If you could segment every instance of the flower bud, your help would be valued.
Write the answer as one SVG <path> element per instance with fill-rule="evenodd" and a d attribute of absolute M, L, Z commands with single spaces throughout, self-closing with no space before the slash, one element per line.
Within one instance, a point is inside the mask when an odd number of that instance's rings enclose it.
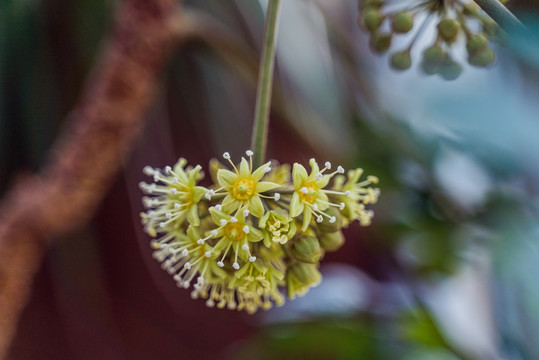
<path fill-rule="evenodd" d="M 300 236 L 294 243 L 291 250 L 292 254 L 298 261 L 310 263 L 317 263 L 320 259 L 322 255 L 322 251 L 318 242 L 317 238 L 310 236 Z"/>
<path fill-rule="evenodd" d="M 461 28 L 460 24 L 457 19 L 448 18 L 444 18 L 439 22 L 438 27 L 439 35 L 448 43 L 453 43 L 456 39 Z"/>
<path fill-rule="evenodd" d="M 370 38 L 369 44 L 373 52 L 381 54 L 382 53 L 386 52 L 389 48 L 391 44 L 391 34 L 387 34 L 373 33 Z"/>
<path fill-rule="evenodd" d="M 371 32 L 375 32 L 380 26 L 383 22 L 384 16 L 381 11 L 375 8 L 371 8 L 369 7 L 363 11 L 362 18 L 363 23 L 366 28 Z"/>
<path fill-rule="evenodd" d="M 463 10 L 463 14 L 466 16 L 477 17 L 480 13 L 481 9 L 480 8 L 474 1 L 463 4 L 462 3 Z"/>
<path fill-rule="evenodd" d="M 441 64 L 446 59 L 447 55 L 447 54 L 441 47 L 437 45 L 433 45 L 425 49 L 423 53 L 423 59 L 424 63 L 429 65 L 436 66 Z"/>
<path fill-rule="evenodd" d="M 332 232 L 339 231 L 342 227 L 342 217 L 339 210 L 333 207 L 331 207 L 324 211 L 331 218 L 324 217 L 323 221 L 317 224 L 319 230 L 324 233 L 326 232 L 330 233 Z M 331 222 L 332 218 L 334 218 L 335 222 Z"/>
<path fill-rule="evenodd" d="M 411 58 L 410 51 L 408 50 L 404 50 L 404 51 L 396 53 L 393 54 L 390 58 L 390 65 L 394 70 L 403 71 L 409 69 L 411 65 Z"/>
<path fill-rule="evenodd" d="M 320 240 L 319 241 L 322 248 L 328 251 L 335 251 L 339 249 L 344 244 L 345 240 L 344 236 L 341 230 L 336 232 L 330 233 L 325 233 L 320 236 Z"/>
<path fill-rule="evenodd" d="M 440 66 L 427 63 L 424 61 L 422 61 L 420 65 L 421 66 L 421 70 L 427 75 L 433 75 L 437 73 L 439 69 Z"/>
<path fill-rule="evenodd" d="M 358 3 L 360 10 L 363 9 L 370 7 L 379 9 L 384 3 L 383 0 L 366 0 L 362 2 L 360 0 Z"/>
<path fill-rule="evenodd" d="M 439 73 L 444 79 L 449 81 L 451 80 L 455 80 L 460 75 L 462 71 L 462 67 L 457 63 L 451 59 L 446 59 L 439 69 Z"/>
<path fill-rule="evenodd" d="M 495 55 L 493 51 L 489 48 L 487 48 L 482 51 L 468 58 L 468 61 L 471 65 L 479 67 L 485 67 L 491 64 L 495 59 Z"/>
<path fill-rule="evenodd" d="M 294 299 L 296 295 L 301 296 L 305 294 L 310 287 L 318 285 L 321 279 L 321 275 L 317 268 L 317 264 L 299 263 L 295 263 L 289 267 L 286 276 L 287 295 L 290 299 Z"/>
<path fill-rule="evenodd" d="M 485 35 L 481 34 L 476 34 L 472 35 L 467 39 L 466 48 L 470 56 L 473 56 L 477 54 L 487 48 L 488 44 L 488 41 Z"/>
<path fill-rule="evenodd" d="M 499 31 L 499 26 L 494 20 L 488 19 L 489 20 L 485 20 L 482 24 L 482 31 L 488 36 L 494 36 L 498 35 Z"/>
<path fill-rule="evenodd" d="M 403 11 L 405 12 L 400 12 L 396 14 L 392 17 L 392 28 L 395 33 L 400 33 L 402 34 L 407 33 L 412 29 L 414 21 L 413 20 L 413 16 L 409 12 Z"/>

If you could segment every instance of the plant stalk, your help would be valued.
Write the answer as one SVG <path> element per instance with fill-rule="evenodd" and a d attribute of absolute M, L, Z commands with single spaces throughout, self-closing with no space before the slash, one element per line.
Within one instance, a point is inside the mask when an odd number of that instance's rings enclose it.
<path fill-rule="evenodd" d="M 258 81 L 257 93 L 253 129 L 251 143 L 251 148 L 254 153 L 253 160 L 253 165 L 255 168 L 263 164 L 265 158 L 269 120 L 272 90 L 273 72 L 274 68 L 278 21 L 281 0 L 269 0 L 266 15 L 264 38 L 261 56 Z"/>
<path fill-rule="evenodd" d="M 497 0 L 474 0 L 495 22 L 509 34 L 519 31 L 523 31 L 524 27 L 517 17 L 512 13 L 501 3 Z"/>

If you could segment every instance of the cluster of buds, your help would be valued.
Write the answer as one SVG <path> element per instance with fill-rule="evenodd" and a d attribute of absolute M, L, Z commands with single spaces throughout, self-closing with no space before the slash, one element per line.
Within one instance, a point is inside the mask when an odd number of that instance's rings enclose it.
<path fill-rule="evenodd" d="M 327 161 L 322 170 L 314 159 L 310 160 L 310 174 L 302 165 L 295 163 L 291 172 L 288 165 L 273 165 L 270 161 L 254 170 L 250 150 L 239 164 L 235 165 L 227 152 L 223 156 L 230 164 L 232 171 L 216 160 L 210 162 L 210 174 L 215 184 L 207 188 L 198 185 L 204 176 L 200 166 L 192 167 L 182 158 L 174 166 L 161 169 L 145 167 L 143 172 L 154 179 L 152 183 L 141 182 L 140 187 L 146 195 L 142 200 L 147 211 L 140 215 L 146 232 L 152 237 L 153 255 L 182 289 L 192 287 L 191 297 L 206 299 L 206 304 L 211 307 L 245 310 L 249 313 L 283 304 L 286 298 L 281 289 L 286 288 L 286 296 L 292 298 L 305 294 L 308 289 L 320 283 L 319 263 L 325 252 L 337 250 L 345 241 L 341 229 L 356 220 L 362 225 L 369 225 L 374 212 L 365 207 L 378 201 L 379 189 L 370 186 L 379 181 L 372 175 L 361 181 L 362 169 L 350 170 L 347 175 L 340 165 L 335 171 Z"/>
<path fill-rule="evenodd" d="M 413 33 L 408 45 L 403 49 L 392 53 L 389 58 L 389 64 L 394 70 L 403 71 L 409 69 L 412 63 L 411 52 L 413 45 L 429 25 L 434 22 L 436 27 L 436 36 L 433 43 L 422 51 L 421 68 L 425 74 L 432 75 L 437 74 L 447 80 L 454 80 L 462 73 L 462 66 L 450 56 L 454 45 L 462 43 L 461 39 L 465 39 L 468 64 L 478 67 L 485 67 L 493 63 L 495 59 L 495 54 L 489 46 L 489 40 L 497 36 L 500 31 L 498 25 L 472 1 L 462 0 L 444 0 L 402 1 L 397 4 L 387 0 L 366 0 L 360 3 L 360 15 L 358 23 L 370 33 L 370 46 L 373 51 L 380 54 L 384 53 L 390 49 L 393 37 L 402 34 Z M 420 26 L 413 26 L 415 21 L 421 21 Z M 413 32 L 414 27 L 418 29 Z"/>

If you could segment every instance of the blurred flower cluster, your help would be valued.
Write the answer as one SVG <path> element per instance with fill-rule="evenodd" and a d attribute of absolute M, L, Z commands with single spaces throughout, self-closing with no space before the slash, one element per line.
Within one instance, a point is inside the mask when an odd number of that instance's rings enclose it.
<path fill-rule="evenodd" d="M 477 67 L 485 67 L 493 63 L 495 59 L 495 54 L 489 46 L 489 39 L 494 39 L 500 32 L 498 25 L 472 1 L 453 0 L 449 1 L 432 0 L 420 1 L 403 1 L 395 2 L 383 0 L 367 0 L 360 3 L 360 12 L 359 25 L 365 28 L 370 34 L 370 48 L 377 53 L 383 53 L 389 50 L 395 36 L 413 32 L 415 22 L 421 22 L 408 44 L 405 48 L 392 53 L 389 58 L 389 64 L 394 70 L 403 71 L 409 69 L 412 64 L 411 50 L 414 44 L 432 22 L 436 22 L 436 35 L 433 43 L 422 51 L 422 57 L 421 68 L 424 73 L 430 75 L 437 74 L 447 80 L 454 80 L 461 74 L 462 68 L 452 55 L 464 40 L 468 63 Z"/>
<path fill-rule="evenodd" d="M 144 173 L 153 178 L 154 183 L 141 182 L 140 187 L 147 195 L 142 200 L 148 211 L 140 214 L 147 233 L 153 237 L 154 256 L 173 277 L 179 287 L 189 288 L 193 282 L 192 298 L 205 298 L 207 306 L 241 310 L 253 313 L 260 308 L 266 309 L 283 304 L 285 299 L 279 287 L 286 287 L 286 293 L 289 298 L 305 294 L 308 289 L 320 283 L 319 262 L 325 251 L 335 251 L 345 242 L 341 229 L 356 220 L 363 226 L 370 224 L 373 213 L 366 205 L 376 203 L 380 190 L 371 186 L 379 181 L 372 175 L 361 181 L 362 169 L 351 170 L 345 177 L 345 170 L 339 165 L 333 172 L 328 161 L 321 169 L 315 159 L 310 160 L 310 174 L 302 165 L 295 163 L 291 171 L 289 165 L 273 165 L 269 162 L 257 168 L 253 168 L 252 151 L 246 151 L 247 157 L 235 166 L 227 152 L 223 156 L 230 164 L 233 171 L 227 169 L 215 159 L 210 163 L 210 173 L 215 184 L 207 188 L 197 184 L 204 178 L 200 165 L 191 168 L 183 157 L 172 167 L 168 166 L 161 170 L 145 166 Z"/>

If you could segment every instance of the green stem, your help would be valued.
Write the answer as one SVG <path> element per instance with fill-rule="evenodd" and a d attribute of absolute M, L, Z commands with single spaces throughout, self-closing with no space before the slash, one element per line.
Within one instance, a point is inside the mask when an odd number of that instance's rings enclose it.
<path fill-rule="evenodd" d="M 253 167 L 261 166 L 265 158 L 266 147 L 272 89 L 272 85 L 276 43 L 278 18 L 281 0 L 269 0 L 266 15 L 266 19 L 263 45 L 262 49 L 259 73 L 256 103 L 253 130 L 251 144 L 251 148 L 254 153 L 253 160 Z"/>
<path fill-rule="evenodd" d="M 516 31 L 520 31 L 524 29 L 524 27 L 521 22 L 517 19 L 515 15 L 508 10 L 504 5 L 497 0 L 474 0 L 496 23 L 508 33 L 513 33 Z"/>

